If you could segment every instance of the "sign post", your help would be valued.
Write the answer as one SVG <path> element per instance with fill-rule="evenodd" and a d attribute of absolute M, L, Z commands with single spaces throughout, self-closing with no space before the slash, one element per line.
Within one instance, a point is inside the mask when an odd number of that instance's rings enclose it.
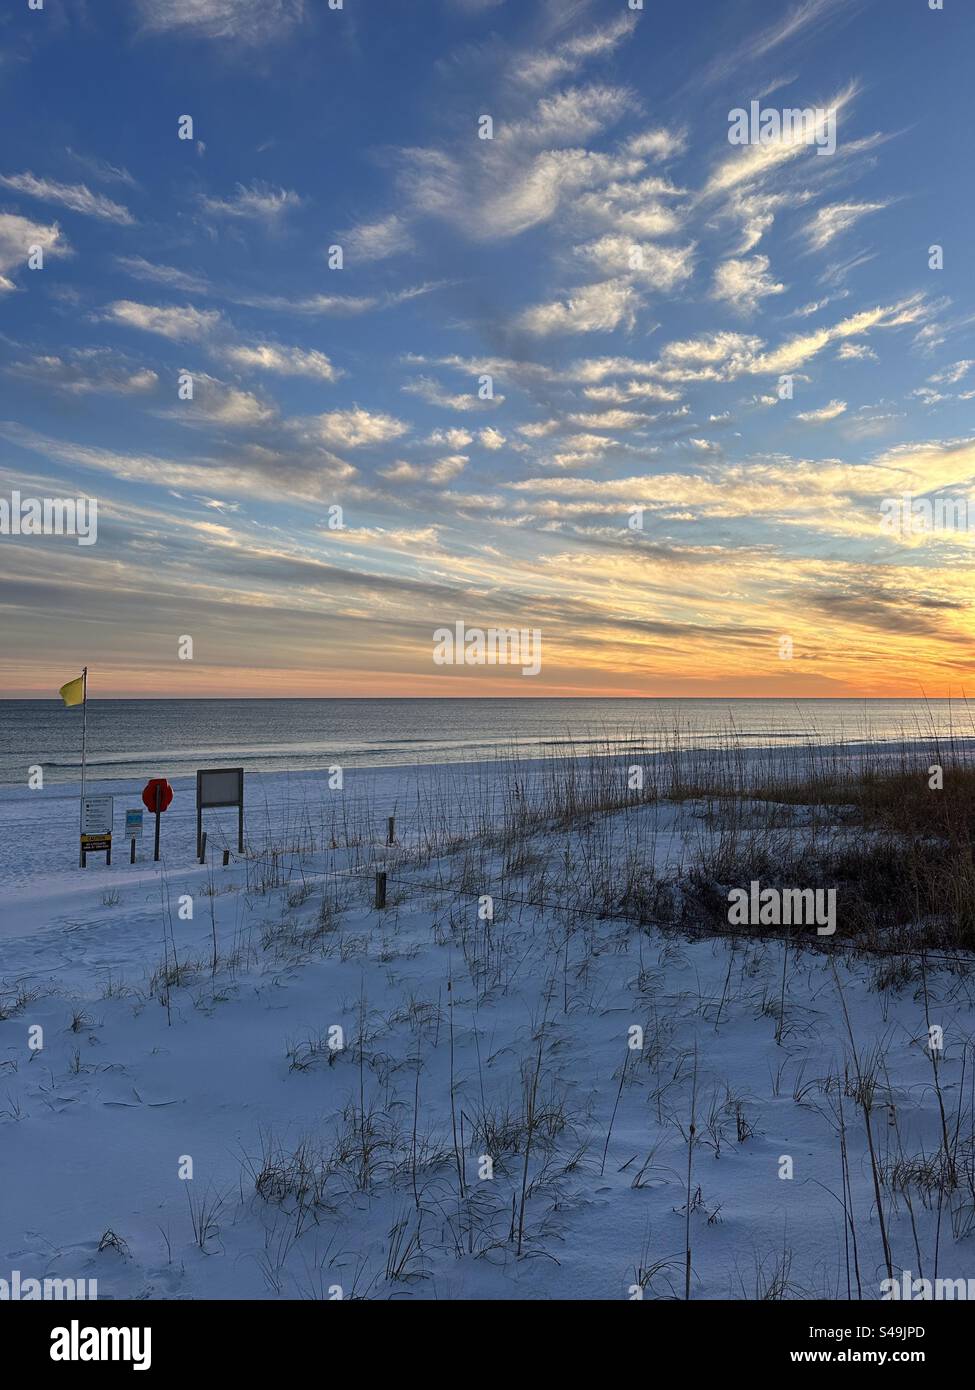
<path fill-rule="evenodd" d="M 244 854 L 244 768 L 224 768 L 220 769 L 198 770 L 196 795 L 197 805 L 197 858 L 201 859 L 203 852 L 202 812 L 206 808 L 236 806 L 238 810 L 238 854 Z"/>
<path fill-rule="evenodd" d="M 143 809 L 136 809 L 127 809 L 125 813 L 125 835 L 130 841 L 130 864 L 134 864 L 136 860 L 136 839 L 142 837 L 143 831 Z"/>
<path fill-rule="evenodd" d="M 111 848 L 113 821 L 113 798 L 110 794 L 88 797 L 83 797 L 81 801 L 81 822 L 80 845 L 81 867 L 86 867 L 87 855 L 91 852 L 104 852 L 106 856 L 106 866 L 111 866 Z"/>
<path fill-rule="evenodd" d="M 158 862 L 160 846 L 160 819 L 161 813 L 167 810 L 173 799 L 173 789 L 166 779 L 160 778 L 149 779 L 143 791 L 142 800 L 146 808 L 155 814 L 154 862 Z"/>

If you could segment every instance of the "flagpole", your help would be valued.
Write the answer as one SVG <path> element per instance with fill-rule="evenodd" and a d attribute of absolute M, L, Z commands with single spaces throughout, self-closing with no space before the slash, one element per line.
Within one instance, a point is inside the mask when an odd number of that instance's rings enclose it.
<path fill-rule="evenodd" d="M 85 793 L 86 789 L 86 757 L 87 735 L 87 667 L 85 667 L 82 674 L 83 682 L 83 736 L 81 770 L 81 795 L 80 814 L 83 815 Z M 83 850 L 79 850 L 79 865 L 84 868 L 84 857 Z"/>
<path fill-rule="evenodd" d="M 81 794 L 83 799 L 85 794 L 86 774 L 87 717 L 87 666 L 83 670 L 83 736 L 82 759 L 82 775 Z"/>

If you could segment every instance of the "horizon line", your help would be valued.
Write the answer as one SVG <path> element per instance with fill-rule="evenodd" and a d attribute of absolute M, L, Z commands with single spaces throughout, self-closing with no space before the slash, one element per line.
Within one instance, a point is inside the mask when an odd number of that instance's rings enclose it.
<path fill-rule="evenodd" d="M 866 702 L 949 703 L 969 704 L 965 693 L 956 696 L 904 695 L 751 695 L 747 696 L 729 695 L 579 695 L 575 696 L 535 695 L 530 696 L 496 695 L 391 696 L 381 695 L 339 696 L 274 695 L 222 696 L 213 695 L 157 696 L 153 695 L 89 696 L 88 703 L 140 702 L 171 703 L 216 702 L 227 703 L 258 702 L 443 702 L 474 702 L 497 701 L 536 703 L 541 701 L 578 702 L 606 701 L 623 702 L 669 702 L 673 703 L 722 702 L 729 703 Z M 13 696 L 1 695 L 0 703 L 60 703 L 59 696 Z"/>

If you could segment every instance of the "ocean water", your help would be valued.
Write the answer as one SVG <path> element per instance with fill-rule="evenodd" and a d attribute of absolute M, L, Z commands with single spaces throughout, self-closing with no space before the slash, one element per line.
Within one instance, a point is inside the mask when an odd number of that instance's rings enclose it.
<path fill-rule="evenodd" d="M 975 738 L 975 707 L 945 700 L 574 699 L 377 699 L 91 700 L 88 709 L 88 776 L 93 780 L 162 775 L 170 778 L 192 774 L 198 767 L 241 766 L 252 772 L 322 768 L 336 763 L 349 767 L 381 767 L 488 759 L 502 751 L 528 757 L 553 756 L 571 739 L 579 751 L 611 745 L 623 751 L 655 747 L 677 735 L 686 749 L 738 743 L 743 748 L 816 743 L 853 745 L 924 736 Z M 0 701 L 0 784 L 25 784 L 29 766 L 42 765 L 46 782 L 77 781 L 80 757 L 82 710 L 53 701 Z"/>

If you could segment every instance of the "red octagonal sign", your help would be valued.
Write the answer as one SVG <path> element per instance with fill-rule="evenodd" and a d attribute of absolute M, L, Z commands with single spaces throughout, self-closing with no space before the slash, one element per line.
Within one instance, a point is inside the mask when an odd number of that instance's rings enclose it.
<path fill-rule="evenodd" d="M 160 778 L 153 778 L 148 781 L 142 793 L 142 801 L 149 811 L 155 813 L 157 809 L 161 811 L 166 811 L 173 799 L 173 789 L 166 779 Z M 158 809 L 157 806 L 157 788 L 159 794 Z"/>

